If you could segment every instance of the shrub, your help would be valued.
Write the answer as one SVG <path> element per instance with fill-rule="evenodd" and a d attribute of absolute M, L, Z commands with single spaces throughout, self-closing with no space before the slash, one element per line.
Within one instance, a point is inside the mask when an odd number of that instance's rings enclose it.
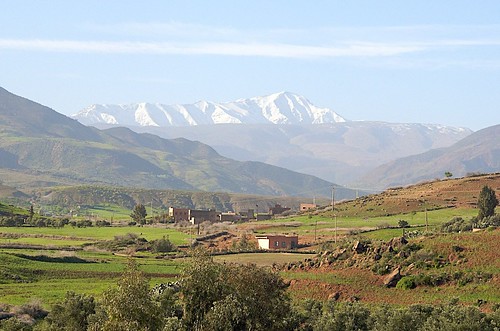
<path fill-rule="evenodd" d="M 45 330 L 49 331 L 64 330 L 83 331 L 87 330 L 89 316 L 95 313 L 95 307 L 96 305 L 92 296 L 87 296 L 83 294 L 77 294 L 73 292 L 67 292 L 64 301 L 53 305 L 52 310 L 47 317 L 45 321 L 48 326 Z"/>
<path fill-rule="evenodd" d="M 410 227 L 409 223 L 407 221 L 403 220 L 399 220 L 398 223 L 398 227 L 402 228 L 406 228 Z"/>
<path fill-rule="evenodd" d="M 473 224 L 472 220 L 467 221 L 460 217 L 454 217 L 453 219 L 449 221 L 442 224 L 441 229 L 442 232 L 450 233 L 455 232 L 459 232 L 472 231 L 473 225 Z"/>
<path fill-rule="evenodd" d="M 163 237 L 163 238 L 157 240 L 153 240 L 151 243 L 151 250 L 156 253 L 164 253 L 174 251 L 176 250 L 175 244 L 174 246 L 169 239 L 164 236 Z"/>
<path fill-rule="evenodd" d="M 476 220 L 475 224 L 474 222 L 475 227 L 483 229 L 485 228 L 492 227 L 499 227 L 500 225 L 500 214 L 498 215 L 496 215 L 485 217 L 481 219 Z"/>
<path fill-rule="evenodd" d="M 105 220 L 97 220 L 96 222 L 96 226 L 101 227 L 106 227 L 111 226 L 111 223 Z"/>
<path fill-rule="evenodd" d="M 396 288 L 406 290 L 415 288 L 416 286 L 414 279 L 412 276 L 405 276 L 399 280 L 396 286 Z"/>

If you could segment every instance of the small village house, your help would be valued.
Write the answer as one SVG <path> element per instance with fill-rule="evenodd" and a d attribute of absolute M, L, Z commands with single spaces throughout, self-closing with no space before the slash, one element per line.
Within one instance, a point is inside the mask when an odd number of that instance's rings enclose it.
<path fill-rule="evenodd" d="M 285 250 L 296 249 L 298 246 L 298 235 L 263 235 L 261 236 L 256 236 L 258 243 L 260 249 L 271 250 Z"/>
<path fill-rule="evenodd" d="M 269 208 L 269 214 L 272 215 L 277 215 L 281 214 L 286 211 L 288 211 L 292 208 L 287 207 L 283 207 L 279 204 L 275 204 L 275 206 Z"/>
<path fill-rule="evenodd" d="M 301 212 L 306 211 L 311 209 L 315 209 L 317 206 L 316 204 L 310 203 L 301 203 L 300 206 L 300 210 Z"/>

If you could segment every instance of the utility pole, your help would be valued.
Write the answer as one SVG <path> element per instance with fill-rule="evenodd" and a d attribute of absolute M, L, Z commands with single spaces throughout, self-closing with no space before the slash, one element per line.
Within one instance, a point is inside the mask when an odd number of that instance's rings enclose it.
<path fill-rule="evenodd" d="M 154 221 L 153 205 L 153 201 L 151 199 L 151 223 L 155 222 Z"/>
<path fill-rule="evenodd" d="M 337 243 L 337 215 L 334 216 L 335 220 L 335 243 Z"/>
<path fill-rule="evenodd" d="M 334 196 L 335 188 L 336 187 L 332 186 L 332 217 L 334 217 L 335 223 L 335 243 L 337 243 L 337 219 L 335 213 L 335 198 Z"/>
<path fill-rule="evenodd" d="M 315 225 L 315 230 L 314 234 L 315 232 L 314 239 L 316 243 L 317 237 L 317 220 L 316 218 Z"/>
<path fill-rule="evenodd" d="M 425 220 L 426 228 L 426 232 L 428 232 L 428 218 L 427 207 L 425 210 Z"/>

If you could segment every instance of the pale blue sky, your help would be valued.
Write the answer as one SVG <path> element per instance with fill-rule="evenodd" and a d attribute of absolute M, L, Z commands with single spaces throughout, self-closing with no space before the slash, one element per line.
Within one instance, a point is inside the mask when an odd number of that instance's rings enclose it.
<path fill-rule="evenodd" d="M 0 0 L 0 86 L 66 114 L 72 114 L 93 103 L 128 103 L 137 102 L 192 103 L 202 99 L 221 102 L 284 91 L 290 91 L 303 95 L 316 105 L 331 108 L 347 119 L 434 123 L 468 127 L 475 130 L 500 123 L 500 1 L 422 1 L 291 1 L 138 1 Z"/>

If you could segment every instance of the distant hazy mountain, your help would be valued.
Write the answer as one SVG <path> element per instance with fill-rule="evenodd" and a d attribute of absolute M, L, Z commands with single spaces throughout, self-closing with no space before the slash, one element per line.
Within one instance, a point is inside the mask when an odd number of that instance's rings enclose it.
<path fill-rule="evenodd" d="M 282 92 L 266 96 L 239 100 L 228 103 L 215 103 L 203 101 L 189 105 L 166 105 L 145 103 L 126 105 L 93 105 L 72 116 L 82 123 L 102 128 L 125 126 L 137 132 L 149 132 L 167 139 L 181 137 L 202 142 L 211 146 L 224 156 L 243 161 L 259 161 L 315 176 L 344 185 L 352 183 L 365 173 L 384 163 L 403 157 L 424 152 L 434 148 L 447 147 L 470 134 L 472 130 L 429 124 L 401 124 L 377 122 L 359 122 L 347 121 L 331 110 L 314 106 L 304 97 L 286 92 Z"/>
<path fill-rule="evenodd" d="M 131 127 L 134 131 L 152 133 L 165 138 L 183 137 L 208 144 L 224 156 L 243 161 L 259 161 L 320 177 L 329 181 L 344 185 L 350 184 L 367 172 L 380 165 L 398 158 L 421 153 L 431 149 L 450 146 L 471 133 L 469 129 L 448 127 L 437 125 L 411 124 L 399 124 L 379 122 L 351 122 L 342 123 L 298 125 L 255 124 L 251 125 L 235 125 L 229 124 L 163 128 L 155 127 Z M 97 127 L 108 127 L 101 124 Z"/>
<path fill-rule="evenodd" d="M 330 196 L 332 184 L 316 177 L 257 162 L 240 162 L 222 156 L 207 145 L 181 138 L 168 140 L 149 134 L 139 134 L 125 128 L 115 128 L 103 131 L 82 125 L 78 122 L 57 113 L 51 109 L 0 89 L 0 169 L 0 181 L 6 185 L 20 187 L 46 186 L 76 184 L 102 184 L 161 189 L 179 189 L 274 195 L 303 196 Z M 339 189 L 339 198 L 353 197 L 355 193 L 352 191 Z"/>
<path fill-rule="evenodd" d="M 248 99 L 241 99 L 233 102 L 221 103 L 202 101 L 193 104 L 173 105 L 142 103 L 123 105 L 92 105 L 71 116 L 87 126 L 99 123 L 124 126 L 151 126 L 155 127 L 188 126 L 231 123 L 246 124 L 316 124 L 325 123 L 344 122 L 346 120 L 330 109 L 316 107 L 302 96 L 287 92 L 283 92 L 261 97 L 256 97 Z"/>
<path fill-rule="evenodd" d="M 483 173 L 500 172 L 500 125 L 496 125 L 476 132 L 447 148 L 434 149 L 424 153 L 396 160 L 381 166 L 371 172 L 360 180 L 362 185 L 377 186 L 384 188 L 392 186 L 397 186 L 414 183 L 425 180 L 440 178 L 444 178 L 444 173 L 448 171 L 458 177 L 466 175 L 468 173 Z"/>

